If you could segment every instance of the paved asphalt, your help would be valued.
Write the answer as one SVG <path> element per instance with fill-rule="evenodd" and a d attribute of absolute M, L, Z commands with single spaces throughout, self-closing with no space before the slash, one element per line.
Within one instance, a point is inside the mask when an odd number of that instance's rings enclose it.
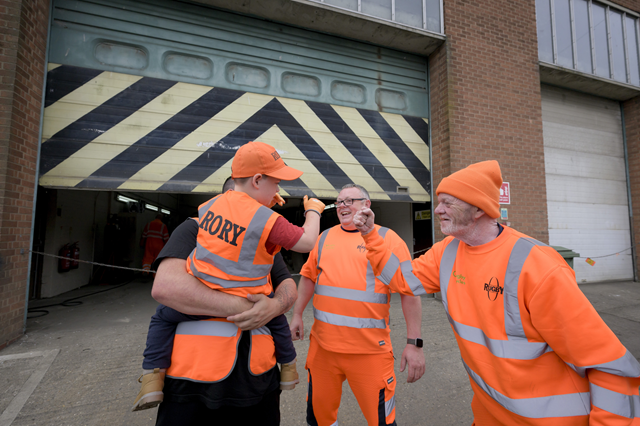
<path fill-rule="evenodd" d="M 143 349 L 150 317 L 157 303 L 150 297 L 151 282 L 135 280 L 125 285 L 87 286 L 48 300 L 34 301 L 30 307 L 56 304 L 78 297 L 82 303 L 74 306 L 54 306 L 47 308 L 49 314 L 28 320 L 26 334 L 16 342 L 0 352 L 0 426 L 45 425 L 83 426 L 88 425 L 154 425 L 157 409 L 131 413 L 130 408 L 139 389 L 136 380 L 140 373 Z M 393 295 L 391 309 L 392 342 L 396 350 L 396 372 L 398 379 L 396 399 L 398 425 L 469 425 L 473 422 L 470 407 L 472 394 L 453 335 L 439 300 L 432 298 L 422 298 L 423 316 L 422 331 L 425 342 L 426 374 L 415 384 L 406 384 L 406 373 L 399 373 L 399 357 L 404 346 L 405 326 L 399 297 Z M 608 325 L 635 356 L 640 357 L 640 283 L 617 282 L 580 285 L 583 291 Z M 292 391 L 284 391 L 281 398 L 282 426 L 305 426 L 306 375 L 304 369 L 309 340 L 295 343 L 298 354 L 298 369 L 302 382 Z M 341 426 L 364 425 L 364 419 L 346 382 L 338 420 Z M 307 331 L 313 321 L 310 302 L 304 317 Z"/>

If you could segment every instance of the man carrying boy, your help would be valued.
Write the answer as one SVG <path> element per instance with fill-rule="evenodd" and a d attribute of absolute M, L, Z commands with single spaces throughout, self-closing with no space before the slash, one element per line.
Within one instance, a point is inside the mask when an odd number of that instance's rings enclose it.
<path fill-rule="evenodd" d="M 318 199 L 305 200 L 306 221 L 302 228 L 294 226 L 267 207 L 277 193 L 280 180 L 295 180 L 303 173 L 286 166 L 274 148 L 259 142 L 249 142 L 239 149 L 232 163 L 232 174 L 236 189 L 219 196 L 201 206 L 197 247 L 187 263 L 194 276 L 212 288 L 233 294 L 240 287 L 261 290 L 256 294 L 264 294 L 266 287 L 271 287 L 267 281 L 275 253 L 282 247 L 301 252 L 309 252 L 313 246 L 319 230 L 319 218 L 324 206 Z M 251 331 L 248 337 L 243 338 L 240 329 L 233 323 L 221 318 L 202 321 L 183 322 L 178 327 L 170 366 L 167 372 L 168 405 L 163 404 L 158 415 L 158 424 L 168 424 L 179 419 L 182 424 L 194 423 L 210 416 L 235 418 L 247 414 L 245 410 L 236 410 L 232 416 L 227 407 L 256 406 L 256 398 L 240 398 L 231 401 L 226 397 L 223 383 L 240 369 L 243 376 L 270 376 L 275 366 L 274 344 L 268 329 L 264 327 Z M 249 338 L 248 362 L 238 359 L 239 346 L 244 346 Z M 259 417 L 262 424 L 279 424 L 279 410 L 278 419 Z M 260 300 L 253 293 L 246 296 L 251 302 Z M 219 384 L 222 386 L 209 386 L 205 384 Z M 236 369 L 238 361 L 243 364 Z"/>

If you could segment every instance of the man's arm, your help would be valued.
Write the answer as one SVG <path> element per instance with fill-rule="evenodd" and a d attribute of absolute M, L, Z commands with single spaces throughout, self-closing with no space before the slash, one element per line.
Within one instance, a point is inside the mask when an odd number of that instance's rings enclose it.
<path fill-rule="evenodd" d="M 359 211 L 355 216 L 353 221 L 365 241 L 368 259 L 376 276 L 393 291 L 404 295 L 417 296 L 440 291 L 439 274 L 439 259 L 435 250 L 431 249 L 427 253 L 412 261 L 407 257 L 399 257 L 394 245 L 388 244 L 386 240 L 381 237 L 374 225 L 374 212 L 366 208 Z M 406 249 L 406 244 L 402 244 Z"/>
<path fill-rule="evenodd" d="M 638 424 L 638 408 L 640 404 L 639 388 L 640 384 L 640 365 L 637 360 L 621 343 L 617 337 L 605 323 L 579 288 L 576 282 L 574 273 L 562 259 L 558 259 L 558 267 L 547 274 L 539 285 L 523 286 L 523 291 L 526 307 L 520 315 L 530 315 L 532 325 L 558 356 L 590 382 L 591 411 L 589 417 L 589 425 L 608 425 L 612 426 Z M 535 272 L 529 272 L 536 267 L 531 267 L 521 273 L 527 276 L 535 276 Z M 539 250 L 553 250 L 549 248 L 535 248 Z M 548 262 L 548 257 L 541 260 Z"/>
<path fill-rule="evenodd" d="M 421 338 L 421 333 L 422 313 L 420 296 L 413 296 L 401 295 L 402 308 L 406 323 L 407 331 L 407 337 L 412 339 Z M 407 382 L 412 383 L 420 379 L 423 375 L 425 371 L 425 361 L 423 349 L 411 344 L 407 344 L 402 354 L 400 371 L 403 372 L 406 366 L 409 367 L 408 371 Z"/>
<path fill-rule="evenodd" d="M 310 279 L 301 275 L 298 288 L 298 299 L 295 303 L 292 320 L 290 325 L 292 340 L 304 340 L 304 326 L 302 318 L 302 314 L 307 305 L 314 293 L 315 283 Z"/>
<path fill-rule="evenodd" d="M 152 290 L 152 297 L 157 301 L 178 311 L 186 314 L 225 317 L 247 311 L 253 307 L 253 303 L 244 298 L 231 295 L 209 288 L 187 272 L 186 267 L 186 260 L 175 258 L 163 258 L 158 268 Z"/>

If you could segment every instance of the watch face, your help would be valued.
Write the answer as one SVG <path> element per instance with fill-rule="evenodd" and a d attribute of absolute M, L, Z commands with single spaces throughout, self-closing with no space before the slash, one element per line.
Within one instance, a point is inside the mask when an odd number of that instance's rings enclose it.
<path fill-rule="evenodd" d="M 423 346 L 423 340 L 418 338 L 417 340 L 416 338 L 416 346 L 420 348 L 424 347 Z"/>

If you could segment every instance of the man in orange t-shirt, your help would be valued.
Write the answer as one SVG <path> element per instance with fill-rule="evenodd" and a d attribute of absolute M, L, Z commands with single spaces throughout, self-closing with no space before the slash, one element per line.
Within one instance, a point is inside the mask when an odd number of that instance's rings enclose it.
<path fill-rule="evenodd" d="M 302 339 L 304 335 L 302 313 L 315 292 L 313 303 L 314 321 L 310 334 L 310 343 L 306 363 L 308 372 L 307 423 L 312 426 L 327 426 L 336 424 L 343 382 L 347 380 L 369 425 L 395 425 L 395 393 L 396 381 L 389 326 L 390 290 L 384 283 L 373 275 L 367 260 L 363 241 L 352 220 L 358 210 L 371 205 L 368 192 L 360 185 L 348 184 L 343 187 L 336 201 L 336 209 L 340 224 L 324 231 L 320 236 L 301 271 L 297 300 L 290 325 L 293 340 Z M 420 298 L 402 295 L 402 306 L 407 325 L 407 344 L 401 357 L 401 371 L 408 367 L 408 382 L 415 382 L 423 375 L 425 367 L 421 336 L 421 303 Z M 383 234 L 401 265 L 410 268 L 411 256 L 405 243 L 394 231 L 376 225 L 376 229 Z M 419 288 L 424 293 L 420 283 L 414 280 Z"/>
<path fill-rule="evenodd" d="M 444 307 L 460 349 L 463 365 L 467 371 L 474 394 L 472 405 L 475 426 L 513 425 L 640 425 L 640 364 L 603 321 L 578 287 L 574 272 L 555 249 L 495 221 L 499 214 L 499 192 L 502 182 L 500 167 L 496 161 L 486 161 L 471 165 L 445 178 L 437 188 L 438 205 L 434 212 L 439 216 L 442 232 L 449 236 L 413 262 L 413 274 L 409 275 L 394 262 L 391 250 L 373 226 L 374 214 L 368 209 L 363 209 L 353 220 L 366 241 L 367 255 L 375 274 L 385 276 L 391 289 L 413 295 L 411 278 L 418 277 L 427 293 L 441 292 Z"/>

